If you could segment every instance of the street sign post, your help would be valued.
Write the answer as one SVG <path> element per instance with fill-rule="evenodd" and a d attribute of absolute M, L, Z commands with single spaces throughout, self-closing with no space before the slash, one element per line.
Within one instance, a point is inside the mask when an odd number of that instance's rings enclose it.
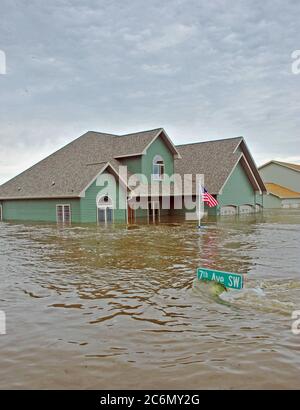
<path fill-rule="evenodd" d="M 225 272 L 214 270 L 203 268 L 198 268 L 197 271 L 197 276 L 198 280 L 207 281 L 213 281 L 217 282 L 221 284 L 227 288 L 237 289 L 239 290 L 243 288 L 244 284 L 243 276 L 239 274 Z"/>

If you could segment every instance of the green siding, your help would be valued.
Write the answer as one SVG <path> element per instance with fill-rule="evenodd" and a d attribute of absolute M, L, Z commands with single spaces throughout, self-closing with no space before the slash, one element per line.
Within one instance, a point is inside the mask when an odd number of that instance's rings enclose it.
<path fill-rule="evenodd" d="M 147 151 L 147 154 L 142 156 L 141 169 L 142 174 L 146 175 L 149 181 L 151 181 L 151 177 L 153 169 L 153 160 L 156 155 L 160 155 L 163 159 L 165 164 L 165 174 L 170 176 L 174 174 L 174 160 L 173 155 L 161 137 L 159 137 L 151 144 Z"/>
<path fill-rule="evenodd" d="M 122 161 L 121 161 L 123 165 L 128 167 L 128 171 L 133 174 L 140 174 L 142 171 L 142 163 L 141 156 L 137 156 L 139 157 L 134 157 L 122 159 Z"/>
<path fill-rule="evenodd" d="M 255 200 L 256 204 L 258 204 L 262 206 L 264 206 L 264 195 L 259 193 L 259 192 L 256 191 L 255 194 Z"/>
<path fill-rule="evenodd" d="M 271 194 L 265 194 L 264 197 L 264 208 L 271 209 L 281 208 L 281 199 Z"/>
<path fill-rule="evenodd" d="M 26 221 L 49 222 L 56 222 L 56 205 L 61 204 L 71 204 L 72 219 L 72 223 L 76 223 L 80 222 L 80 201 L 75 199 L 58 199 L 40 200 L 36 200 L 10 200 L 2 201 L 3 209 L 3 220 L 6 221 L 12 220 L 13 221 Z"/>
<path fill-rule="evenodd" d="M 146 154 L 138 157 L 129 158 L 122 160 L 122 164 L 127 165 L 130 172 L 136 174 L 142 174 L 146 176 L 149 184 L 151 180 L 153 169 L 153 161 L 155 156 L 159 155 L 163 158 L 165 166 L 165 174 L 171 177 L 174 173 L 174 158 L 172 153 L 161 137 L 158 137 L 148 148 Z M 136 209 L 136 218 L 146 218 L 148 214 L 148 211 L 144 209 Z M 169 214 L 171 212 L 168 210 L 161 210 L 161 215 Z"/>
<path fill-rule="evenodd" d="M 259 171 L 262 178 L 265 183 L 274 183 L 288 188 L 297 192 L 300 192 L 300 172 L 295 171 L 285 167 L 272 163 L 262 168 Z"/>
<path fill-rule="evenodd" d="M 80 199 L 80 217 L 82 223 L 97 223 L 97 207 L 96 200 L 97 196 L 103 189 L 103 187 L 97 185 L 97 181 L 94 181 L 91 186 L 87 189 L 85 193 L 85 197 Z M 126 190 L 123 188 L 121 188 L 119 197 L 118 181 L 116 181 L 117 186 L 116 199 L 117 204 L 116 205 L 117 209 L 114 209 L 114 222 L 125 222 L 127 221 L 126 217 L 127 213 L 126 206 L 127 199 Z M 120 200 L 121 205 L 119 208 L 119 201 Z M 118 209 L 122 207 L 122 206 L 126 209 Z"/>
<path fill-rule="evenodd" d="M 74 199 L 28 200 L 12 200 L 2 201 L 3 211 L 3 221 L 21 221 L 56 222 L 56 205 L 63 204 L 71 204 L 72 219 L 72 223 L 97 223 L 97 213 L 96 198 L 98 194 L 103 188 L 96 185 L 96 180 L 86 191 L 85 197 L 80 199 Z M 119 193 L 117 188 L 117 209 L 114 210 L 114 221 L 126 223 L 126 190 L 122 188 L 121 193 L 120 200 L 125 209 L 119 209 Z"/>
<path fill-rule="evenodd" d="M 222 194 L 218 195 L 219 207 L 224 206 L 230 205 L 239 206 L 248 204 L 254 206 L 258 203 L 262 203 L 261 196 L 255 192 L 241 164 L 239 163 L 231 175 L 224 188 Z"/>

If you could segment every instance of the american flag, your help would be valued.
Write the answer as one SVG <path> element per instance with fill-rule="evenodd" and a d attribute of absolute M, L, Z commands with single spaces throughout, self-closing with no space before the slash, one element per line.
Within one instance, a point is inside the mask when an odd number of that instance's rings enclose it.
<path fill-rule="evenodd" d="M 201 195 L 202 201 L 208 205 L 208 207 L 214 207 L 218 205 L 219 204 L 217 200 L 210 194 L 208 192 L 206 189 L 207 188 L 200 187 L 201 191 Z"/>

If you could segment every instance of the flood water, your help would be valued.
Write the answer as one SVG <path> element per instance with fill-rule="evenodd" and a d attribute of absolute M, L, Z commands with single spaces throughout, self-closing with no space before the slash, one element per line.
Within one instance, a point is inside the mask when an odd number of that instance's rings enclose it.
<path fill-rule="evenodd" d="M 235 219 L 229 217 L 216 220 L 207 220 L 199 233 L 194 223 L 162 224 L 155 226 L 141 225 L 137 230 L 119 226 L 104 227 L 86 226 L 59 227 L 52 225 L 0 223 L 0 309 L 6 313 L 7 335 L 0 335 L 0 388 L 82 388 L 86 389 L 117 388 L 171 388 L 183 389 L 218 388 L 300 388 L 300 335 L 293 335 L 291 313 L 300 309 L 300 210 L 267 213 Z M 244 291 L 232 291 L 216 296 L 206 284 L 197 283 L 195 269 L 200 266 L 247 274 L 246 285 Z"/>

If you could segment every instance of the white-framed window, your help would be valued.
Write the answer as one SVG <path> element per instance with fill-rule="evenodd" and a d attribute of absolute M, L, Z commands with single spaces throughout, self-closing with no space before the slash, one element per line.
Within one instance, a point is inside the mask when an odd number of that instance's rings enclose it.
<path fill-rule="evenodd" d="M 56 207 L 56 215 L 57 223 L 71 223 L 71 208 L 70 204 L 57 204 Z"/>
<path fill-rule="evenodd" d="M 0 222 L 4 221 L 3 220 L 3 207 L 1 203 L 0 205 Z"/>
<path fill-rule="evenodd" d="M 163 158 L 159 155 L 158 155 L 154 157 L 153 162 L 152 178 L 155 180 L 163 180 L 165 171 L 165 166 Z"/>
<path fill-rule="evenodd" d="M 99 223 L 103 223 L 107 224 L 108 223 L 112 223 L 114 219 L 113 204 L 113 202 L 111 198 L 106 195 L 103 196 L 99 198 L 97 205 L 97 222 Z"/>

